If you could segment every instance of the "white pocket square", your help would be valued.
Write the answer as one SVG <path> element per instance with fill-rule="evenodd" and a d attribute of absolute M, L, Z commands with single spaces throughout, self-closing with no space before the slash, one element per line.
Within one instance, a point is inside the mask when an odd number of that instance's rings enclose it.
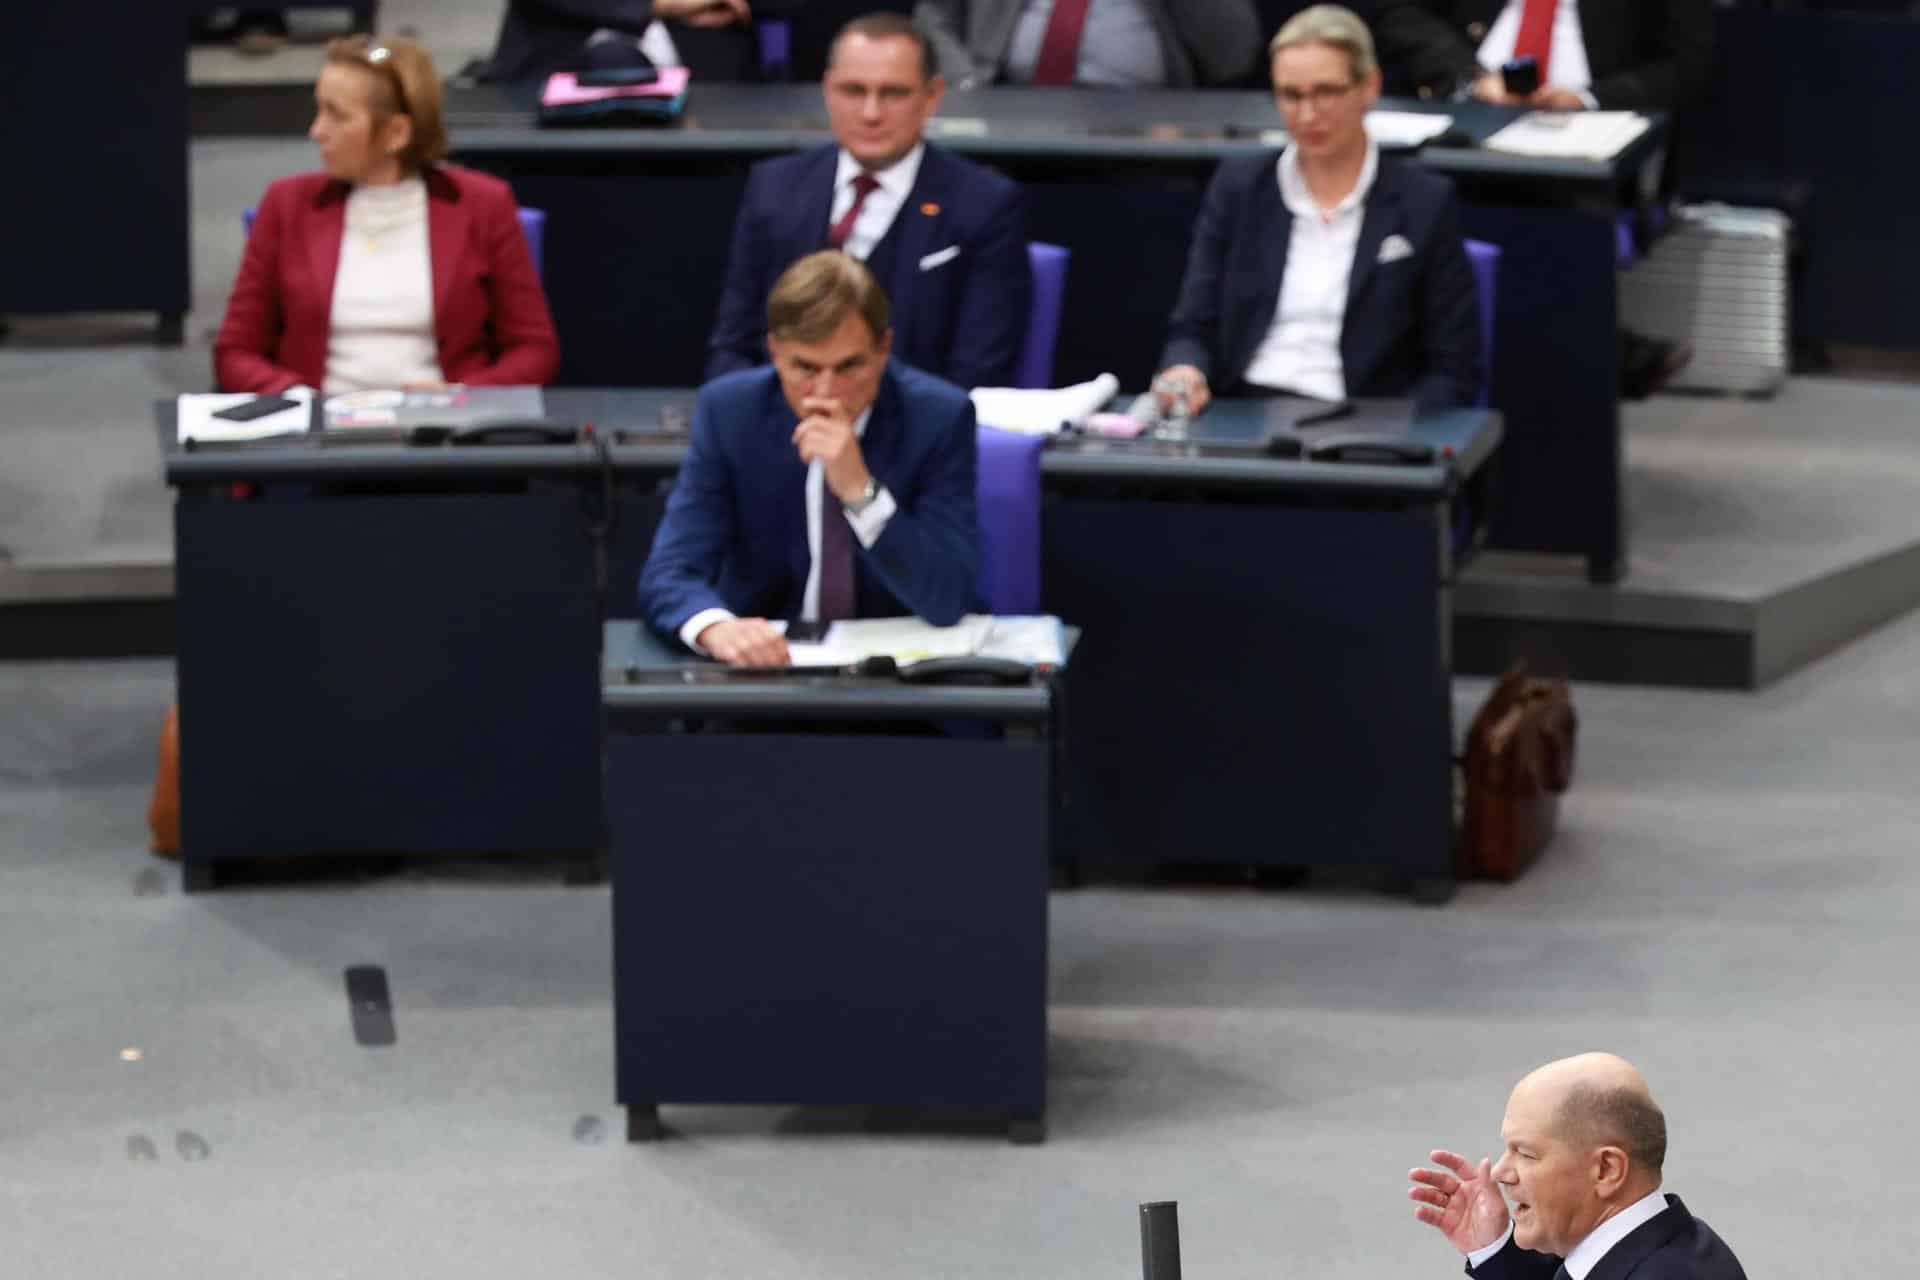
<path fill-rule="evenodd" d="M 919 269 L 924 272 L 939 267 L 953 260 L 959 256 L 961 249 L 959 245 L 954 245 L 924 256 L 919 261 Z"/>
<path fill-rule="evenodd" d="M 1383 240 L 1377 256 L 1377 262 L 1381 264 L 1389 263 L 1413 256 L 1414 251 L 1412 245 L 1404 236 L 1393 234 Z"/>

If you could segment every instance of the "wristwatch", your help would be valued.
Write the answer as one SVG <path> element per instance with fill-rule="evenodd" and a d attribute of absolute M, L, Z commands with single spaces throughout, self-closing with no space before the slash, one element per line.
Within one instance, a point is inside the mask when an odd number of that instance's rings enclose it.
<path fill-rule="evenodd" d="M 881 488 L 878 479 L 870 473 L 869 478 L 857 500 L 842 502 L 843 510 L 852 515 L 859 515 L 871 506 L 878 498 Z"/>

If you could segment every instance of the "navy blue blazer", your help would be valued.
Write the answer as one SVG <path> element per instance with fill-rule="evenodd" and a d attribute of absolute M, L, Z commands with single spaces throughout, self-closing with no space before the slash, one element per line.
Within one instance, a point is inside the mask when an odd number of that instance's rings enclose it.
<path fill-rule="evenodd" d="M 1629 1233 L 1602 1256 L 1586 1280 L 1746 1280 L 1745 1273 L 1731 1251 L 1707 1224 L 1691 1215 L 1677 1195 L 1667 1194 L 1668 1207 Z M 1474 1280 L 1552 1280 L 1562 1264 L 1560 1258 L 1523 1249 L 1509 1240 L 1505 1248 L 1477 1268 L 1467 1268 Z"/>
<path fill-rule="evenodd" d="M 1382 154 L 1367 198 L 1350 279 L 1339 349 L 1348 396 L 1407 397 L 1425 404 L 1472 404 L 1482 383 L 1478 309 L 1474 279 L 1459 227 L 1458 205 L 1450 180 Z M 1293 222 L 1277 181 L 1278 152 L 1221 162 L 1205 196 L 1160 368 L 1189 363 L 1205 373 L 1215 396 L 1245 390 L 1244 373 L 1275 317 Z M 1377 257 L 1389 235 L 1400 235 L 1411 245 L 1412 255 L 1384 264 Z"/>
<path fill-rule="evenodd" d="M 725 608 L 740 616 L 798 619 L 811 566 L 805 504 L 806 468 L 790 440 L 797 422 L 771 367 L 730 374 L 701 388 L 694 411 L 690 446 L 639 580 L 640 605 L 651 626 L 669 638 L 702 609 Z M 870 549 L 855 542 L 856 611 L 861 617 L 917 615 L 937 625 L 951 625 L 976 606 L 978 539 L 975 505 L 975 414 L 966 392 L 894 360 L 884 372 L 860 446 L 868 468 L 894 498 L 898 508 Z M 826 514 L 837 516 L 828 493 Z"/>
<path fill-rule="evenodd" d="M 1017 183 L 928 143 L 911 193 L 869 262 L 891 303 L 895 356 L 962 387 L 1009 385 L 1024 336 L 1031 295 L 1024 196 Z M 777 278 L 793 261 L 826 247 L 839 147 L 828 145 L 754 165 L 736 218 L 726 280 L 709 346 L 707 378 L 767 363 L 765 303 Z M 923 260 L 956 246 L 960 252 L 923 267 Z"/>

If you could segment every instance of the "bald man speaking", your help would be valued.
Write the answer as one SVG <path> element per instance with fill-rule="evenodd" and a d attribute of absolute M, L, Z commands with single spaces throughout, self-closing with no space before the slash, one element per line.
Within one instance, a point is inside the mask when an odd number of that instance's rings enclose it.
<path fill-rule="evenodd" d="M 1437 1229 L 1467 1258 L 1467 1272 L 1480 1280 L 1745 1280 L 1745 1272 L 1723 1241 L 1676 1197 L 1660 1192 L 1666 1145 L 1666 1120 L 1636 1068 L 1612 1054 L 1592 1053 L 1548 1063 L 1523 1078 L 1511 1094 L 1502 1125 L 1503 1152 L 1497 1163 L 1484 1158 L 1477 1166 L 1455 1153 L 1436 1149 L 1430 1159 L 1441 1167 L 1411 1170 L 1416 1217 Z"/>

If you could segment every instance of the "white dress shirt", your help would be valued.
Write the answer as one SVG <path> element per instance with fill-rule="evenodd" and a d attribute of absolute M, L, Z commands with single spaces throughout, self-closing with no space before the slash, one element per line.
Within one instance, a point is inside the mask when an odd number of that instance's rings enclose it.
<path fill-rule="evenodd" d="M 1368 196 L 1377 172 L 1378 149 L 1370 140 L 1359 178 L 1353 190 L 1331 210 L 1322 210 L 1310 192 L 1292 145 L 1281 153 L 1276 175 L 1283 201 L 1292 216 L 1286 260 L 1273 322 L 1245 370 L 1245 379 L 1252 384 L 1332 400 L 1345 398 L 1345 379 L 1339 348 L 1349 283 Z"/>
<path fill-rule="evenodd" d="M 1541 84 L 1559 85 L 1579 92 L 1590 109 L 1596 105 L 1588 91 L 1592 78 L 1578 10 L 1578 0 L 1558 0 L 1553 23 L 1548 66 L 1542 69 Z M 1479 64 L 1487 70 L 1496 71 L 1513 58 L 1524 7 L 1524 0 L 1510 0 L 1490 28 L 1477 53 Z"/>
<path fill-rule="evenodd" d="M 1074 83 L 1113 87 L 1158 87 L 1167 83 L 1166 57 L 1157 28 L 1144 0 L 1091 0 L 1076 53 Z M 1005 61 L 1006 79 L 1022 83 L 1032 81 L 1057 0 L 1026 0 L 1011 37 Z"/>
<path fill-rule="evenodd" d="M 357 186 L 347 198 L 341 247 L 332 296 L 324 393 L 329 394 L 441 382 L 443 376 L 438 361 L 425 182 L 417 178 L 394 185 Z"/>
<path fill-rule="evenodd" d="M 805 482 L 806 519 L 810 568 L 803 592 L 801 620 L 816 621 L 819 613 L 821 522 L 826 510 L 827 492 L 824 477 L 824 463 L 817 460 L 809 465 Z M 897 505 L 889 490 L 882 486 L 873 502 L 857 514 L 835 506 L 839 516 L 848 522 L 863 548 L 872 548 L 897 510 Z M 705 652 L 696 642 L 700 633 L 715 622 L 732 619 L 738 615 L 724 608 L 710 608 L 696 613 L 680 628 L 680 637 L 689 649 Z M 870 406 L 855 419 L 854 428 L 857 437 L 863 438 L 872 411 Z"/>
<path fill-rule="evenodd" d="M 886 169 L 868 171 L 879 184 L 868 196 L 844 246 L 845 252 L 864 262 L 886 233 L 911 194 L 924 153 L 924 143 L 917 143 L 906 155 Z M 828 221 L 829 228 L 836 225 L 852 206 L 854 199 L 853 181 L 863 166 L 842 148 L 837 161 L 834 195 Z"/>
<path fill-rule="evenodd" d="M 1572 1280 L 1583 1280 L 1609 1251 L 1635 1229 L 1668 1208 L 1664 1193 L 1656 1190 L 1625 1208 L 1599 1225 L 1578 1243 L 1562 1263 Z M 1498 1253 L 1511 1237 L 1513 1228 L 1510 1221 L 1507 1231 L 1493 1244 L 1469 1254 L 1467 1266 L 1475 1269 Z"/>

